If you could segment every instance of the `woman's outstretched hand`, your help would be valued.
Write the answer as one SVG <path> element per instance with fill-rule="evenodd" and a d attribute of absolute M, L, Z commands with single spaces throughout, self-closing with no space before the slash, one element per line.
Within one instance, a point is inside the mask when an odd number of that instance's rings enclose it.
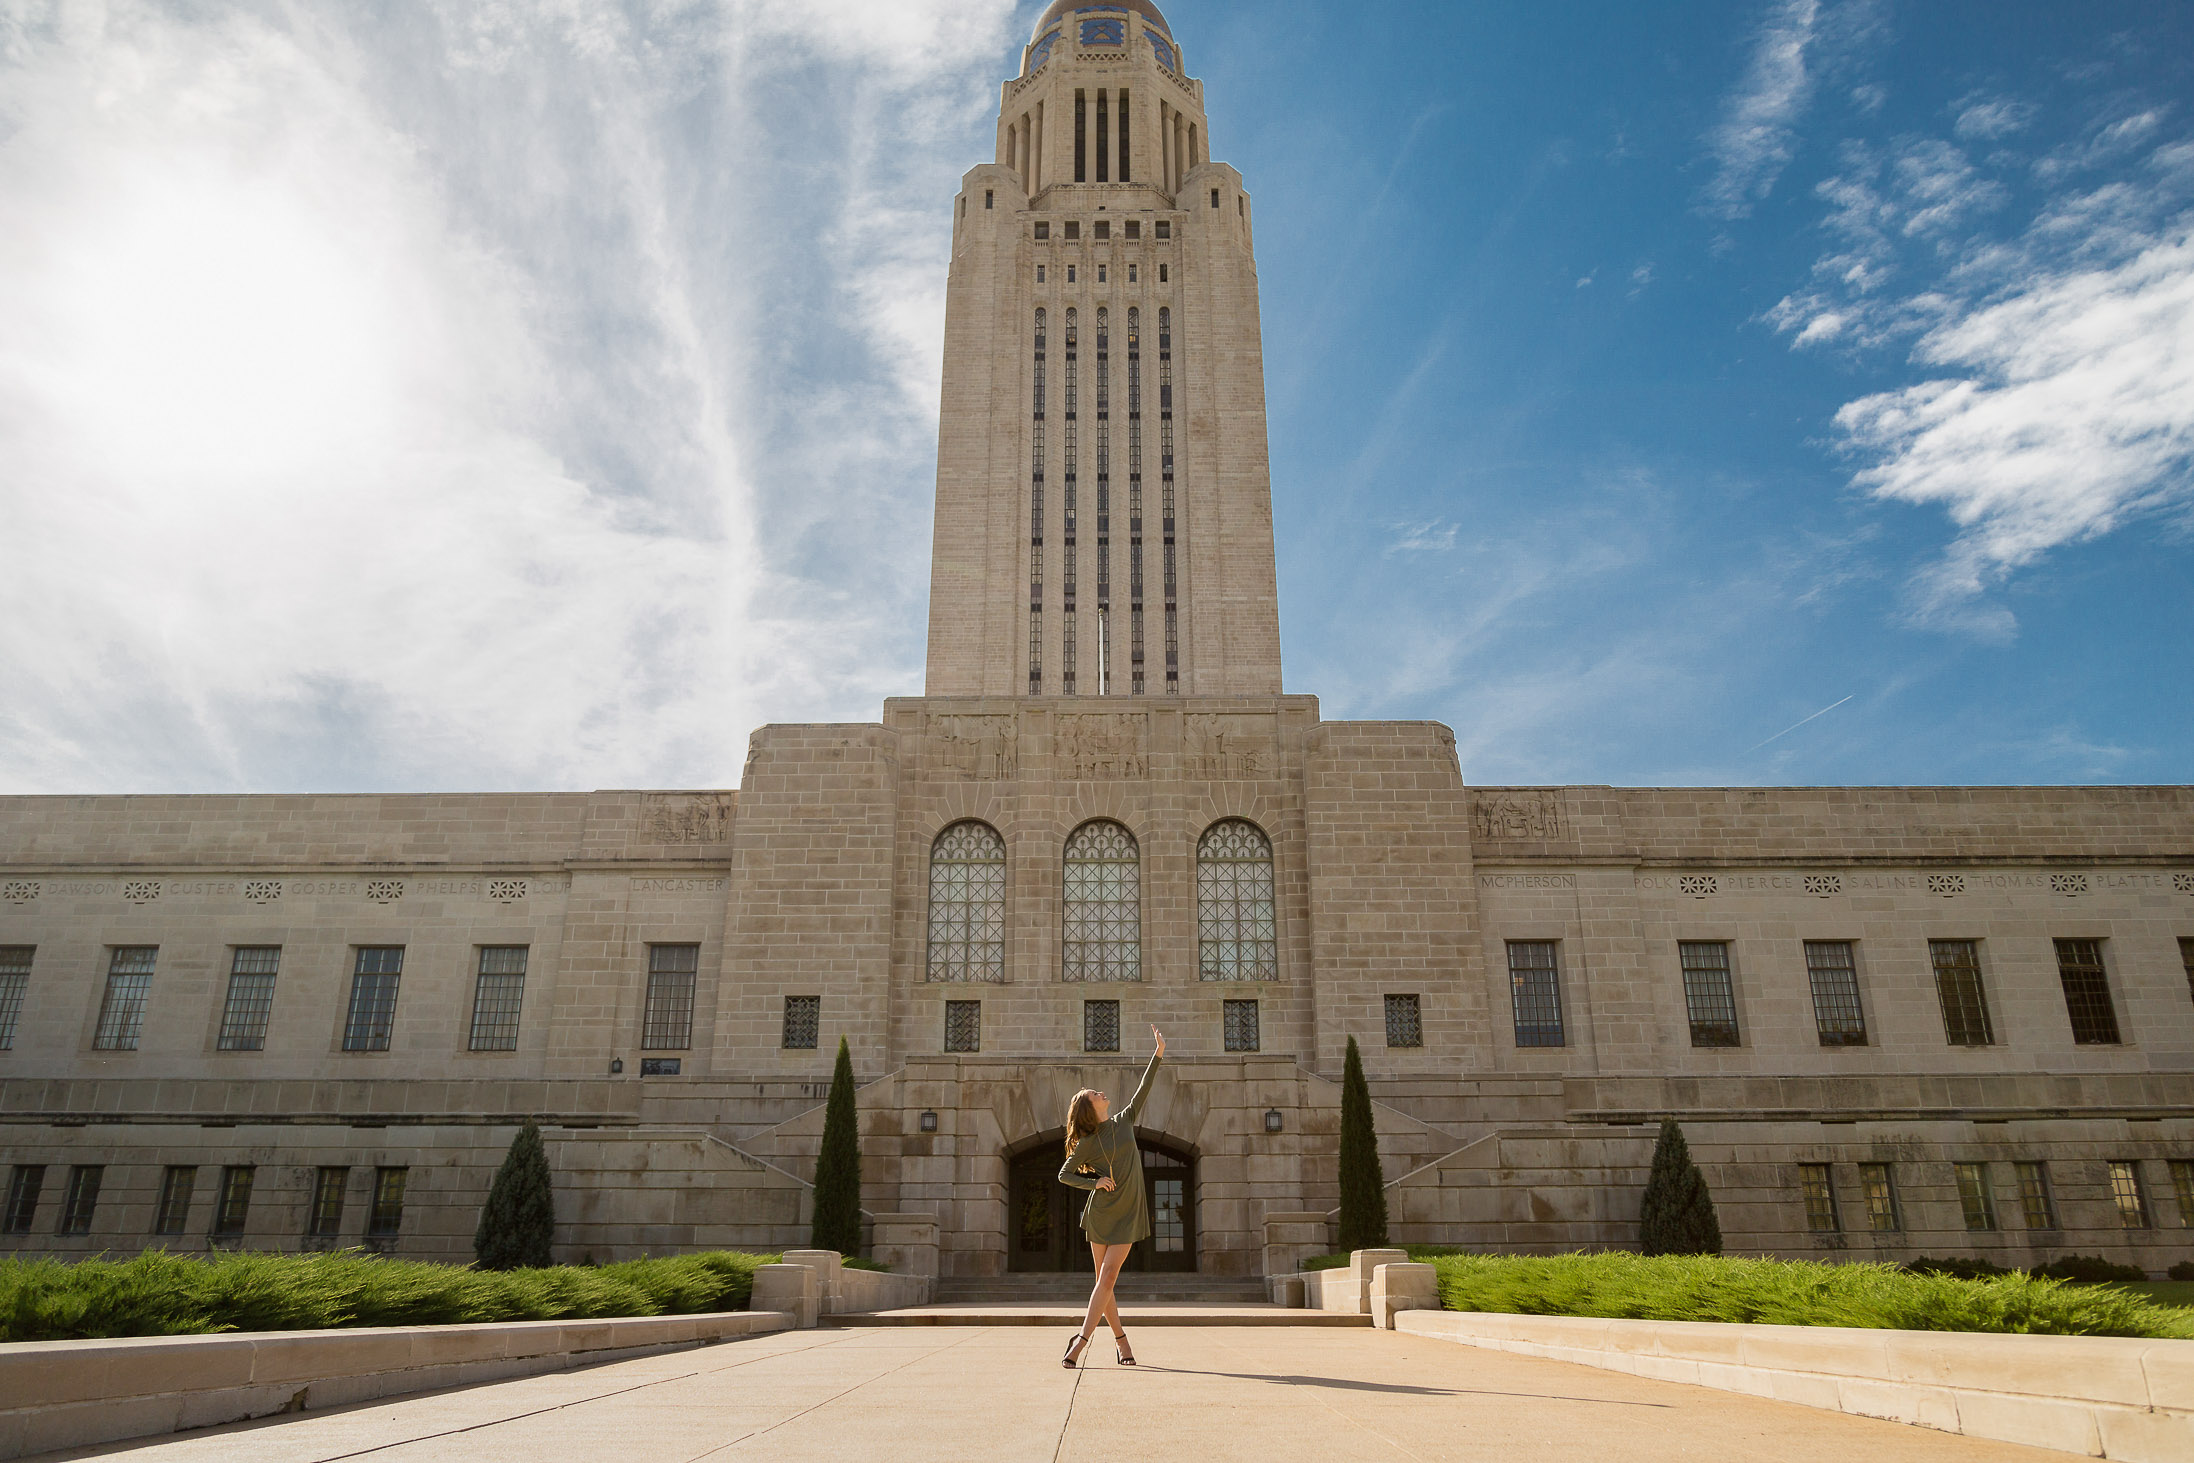
<path fill-rule="evenodd" d="M 1155 1055 L 1162 1057 L 1166 1044 L 1163 1036 L 1154 1024 L 1152 1030 L 1155 1046 Z"/>

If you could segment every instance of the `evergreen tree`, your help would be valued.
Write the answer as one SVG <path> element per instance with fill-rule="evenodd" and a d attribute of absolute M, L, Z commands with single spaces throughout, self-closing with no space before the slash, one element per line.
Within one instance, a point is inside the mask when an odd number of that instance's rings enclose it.
<path fill-rule="evenodd" d="M 1641 1251 L 1647 1255 L 1721 1254 L 1722 1236 L 1705 1178 L 1692 1159 L 1677 1122 L 1664 1117 L 1645 1190 L 1641 1214 Z"/>
<path fill-rule="evenodd" d="M 1339 1247 L 1342 1252 L 1387 1246 L 1387 1215 L 1382 1168 L 1376 1148 L 1373 1112 L 1357 1043 L 1353 1035 L 1348 1039 L 1342 1093 L 1339 1161 L 1340 1210 L 1339 1215 Z"/>
<path fill-rule="evenodd" d="M 859 1254 L 861 1181 L 855 1089 L 848 1045 L 842 1036 L 827 1104 L 815 1182 L 811 1243 L 815 1248 L 834 1250 L 846 1255 Z"/>
<path fill-rule="evenodd" d="M 476 1230 L 474 1245 L 479 1268 L 492 1270 L 551 1266 L 554 1217 L 549 1164 L 537 1124 L 529 1118 L 514 1139 L 493 1181 Z"/>

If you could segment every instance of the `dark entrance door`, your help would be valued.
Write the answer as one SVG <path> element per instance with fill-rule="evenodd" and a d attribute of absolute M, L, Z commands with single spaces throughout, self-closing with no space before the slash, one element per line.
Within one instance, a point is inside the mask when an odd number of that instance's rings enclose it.
<path fill-rule="evenodd" d="M 1064 1150 L 1057 1140 L 1041 1144 L 1012 1160 L 1009 1169 L 1008 1218 L 1008 1270 L 1017 1272 L 1044 1271 L 1090 1272 L 1093 1268 L 1087 1241 L 1078 1223 L 1085 1194 L 1058 1182 L 1056 1175 Z M 1153 1236 L 1135 1245 L 1126 1267 L 1129 1271 L 1194 1272 L 1196 1247 L 1193 1159 L 1167 1147 L 1146 1142 L 1141 1145 Z"/>

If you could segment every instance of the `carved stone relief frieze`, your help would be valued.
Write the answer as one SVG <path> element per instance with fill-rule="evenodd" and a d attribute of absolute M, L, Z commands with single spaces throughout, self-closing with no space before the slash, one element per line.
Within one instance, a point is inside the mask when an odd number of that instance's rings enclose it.
<path fill-rule="evenodd" d="M 1190 775 L 1219 778 L 1261 776 L 1277 770 L 1279 757 L 1273 717 L 1261 715 L 1195 714 L 1186 718 L 1183 747 L 1183 770 Z"/>
<path fill-rule="evenodd" d="M 1472 823 L 1474 839 L 1481 842 L 1539 842 L 1563 839 L 1568 832 L 1559 794 L 1552 792 L 1530 793 L 1505 793 L 1480 793 L 1472 799 Z"/>
<path fill-rule="evenodd" d="M 649 842 L 670 845 L 719 844 L 730 842 L 734 801 L 728 794 L 650 794 L 644 807 L 642 825 L 644 835 Z"/>
<path fill-rule="evenodd" d="M 1147 775 L 1147 755 L 1144 743 L 1145 717 L 1133 714 L 1069 714 L 1058 717 L 1057 756 L 1066 777 L 1077 779 L 1141 778 Z"/>
<path fill-rule="evenodd" d="M 968 780 L 1011 780 L 1018 774 L 1018 728 L 1016 718 L 1005 715 L 985 716 L 940 716 L 931 721 L 928 748 L 930 766 L 936 773 Z"/>

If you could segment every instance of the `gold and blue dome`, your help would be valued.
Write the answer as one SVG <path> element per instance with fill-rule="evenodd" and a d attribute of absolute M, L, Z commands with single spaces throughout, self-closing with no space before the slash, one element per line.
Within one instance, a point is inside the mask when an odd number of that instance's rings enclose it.
<path fill-rule="evenodd" d="M 1178 57 L 1169 26 L 1154 0 L 1055 0 L 1040 17 L 1032 33 L 1031 50 L 1026 70 L 1032 72 L 1042 66 L 1061 37 L 1072 29 L 1081 48 L 1127 47 L 1140 35 L 1147 40 L 1161 64 L 1170 70 L 1178 70 Z"/>

